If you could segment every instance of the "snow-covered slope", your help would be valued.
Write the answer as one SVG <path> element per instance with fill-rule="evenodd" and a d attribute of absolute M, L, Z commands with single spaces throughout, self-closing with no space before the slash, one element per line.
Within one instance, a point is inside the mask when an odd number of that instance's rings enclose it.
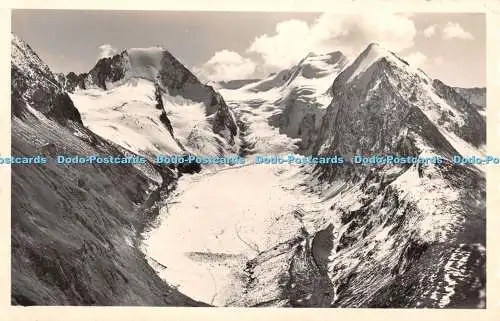
<path fill-rule="evenodd" d="M 82 112 L 84 124 L 97 133 L 137 153 L 149 156 L 160 154 L 174 154 L 191 153 L 201 155 L 224 155 L 238 152 L 237 127 L 234 116 L 220 95 L 211 87 L 203 84 L 165 49 L 158 47 L 128 49 L 113 57 L 101 59 L 91 71 L 84 75 L 78 76 L 79 82 L 76 86 L 72 84 L 68 89 L 75 88 L 71 96 L 77 107 Z"/>
<path fill-rule="evenodd" d="M 305 91 L 304 95 L 311 95 L 315 93 L 319 96 L 325 94 L 337 74 L 347 65 L 348 61 L 346 57 L 339 51 L 325 54 L 320 54 L 310 53 L 304 58 L 294 67 L 282 71 L 258 82 L 246 86 L 246 89 L 256 92 L 268 91 L 273 89 L 290 90 L 297 87 Z"/>
<path fill-rule="evenodd" d="M 221 136 L 214 133 L 205 113 L 204 103 L 195 102 L 179 96 L 174 97 L 164 94 L 162 97 L 163 109 L 156 108 L 157 102 L 154 96 L 155 87 L 152 82 L 139 78 L 131 78 L 122 84 L 105 91 L 99 88 L 77 91 L 71 95 L 74 102 L 80 108 L 83 121 L 91 130 L 108 139 L 136 153 L 153 157 L 157 155 L 178 155 L 188 152 L 195 154 L 208 155 L 228 154 L 232 149 L 236 152 L 238 146 L 232 146 Z M 167 121 L 162 121 L 162 114 L 167 116 Z"/>
<path fill-rule="evenodd" d="M 215 83 L 215 85 L 219 90 L 220 88 L 227 89 L 231 89 L 233 90 L 238 89 L 249 84 L 257 82 L 261 80 L 262 79 L 238 79 L 234 80 L 226 81 L 222 81 Z"/>
<path fill-rule="evenodd" d="M 136 167 L 126 164 L 111 166 L 91 164 L 56 165 L 53 159 L 54 155 L 97 155 L 130 156 L 135 155 L 103 139 L 83 126 L 79 114 L 68 95 L 59 85 L 48 67 L 25 42 L 12 35 L 11 86 L 12 122 L 12 155 L 16 157 L 31 157 L 45 154 L 49 160 L 48 164 L 12 165 L 11 288 L 11 304 L 16 305 L 200 305 L 162 282 L 156 275 L 136 246 L 138 235 L 154 216 L 154 206 L 161 192 L 173 186 L 175 176 L 167 169 L 162 170 L 147 163 Z M 159 176 L 159 182 L 152 179 Z"/>
<path fill-rule="evenodd" d="M 279 134 L 289 136 L 300 151 L 307 153 L 315 140 L 322 118 L 331 99 L 329 89 L 335 78 L 348 64 L 347 58 L 339 51 L 326 54 L 318 54 L 310 53 L 295 66 L 291 68 L 272 75 L 260 81 L 254 82 L 235 89 L 220 89 L 223 96 L 241 112 L 248 115 L 243 117 L 250 123 L 254 123 L 253 116 L 265 119 L 268 124 L 276 129 L 266 130 L 274 132 L 279 129 Z M 272 137 L 280 137 L 280 135 L 273 134 Z M 261 125 L 263 122 L 256 120 Z M 261 131 L 266 129 L 260 128 Z"/>

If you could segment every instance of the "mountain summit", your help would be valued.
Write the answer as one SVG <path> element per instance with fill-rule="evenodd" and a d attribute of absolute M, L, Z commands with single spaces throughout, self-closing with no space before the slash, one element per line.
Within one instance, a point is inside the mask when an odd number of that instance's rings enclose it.
<path fill-rule="evenodd" d="M 367 47 L 342 74 L 342 78 L 347 82 L 349 82 L 353 80 L 360 75 L 364 73 L 374 64 L 383 59 L 387 59 L 395 63 L 398 61 L 409 66 L 409 64 L 397 56 L 393 53 L 383 48 L 377 43 L 370 43 Z"/>
<path fill-rule="evenodd" d="M 376 44 L 370 44 L 351 65 L 344 70 L 335 80 L 331 88 L 332 101 L 322 127 L 322 138 L 316 142 L 321 145 L 315 152 L 334 151 L 333 146 L 339 144 L 336 148 L 337 152 L 348 151 L 352 153 L 381 153 L 390 150 L 396 136 L 406 128 L 415 126 L 415 131 L 424 136 L 431 149 L 439 149 L 448 156 L 457 152 L 464 154 L 480 153 L 485 143 L 485 120 L 474 107 L 452 88 L 437 80 L 432 79 L 419 69 L 414 68 L 395 54 L 382 48 Z M 357 127 L 353 136 L 342 134 L 343 128 L 348 132 Z M 445 147 L 448 137 L 452 146 Z M 392 130 L 393 134 L 387 135 Z"/>
<path fill-rule="evenodd" d="M 117 142 L 125 148 L 130 148 L 135 152 L 149 155 L 158 154 L 187 153 L 215 155 L 237 152 L 238 147 L 235 141 L 238 130 L 234 117 L 221 95 L 210 86 L 202 84 L 196 77 L 165 49 L 160 47 L 127 49 L 112 57 L 100 59 L 92 69 L 87 73 L 76 76 L 72 73 L 60 78 L 83 114 L 84 121 L 93 130 L 102 136 Z"/>

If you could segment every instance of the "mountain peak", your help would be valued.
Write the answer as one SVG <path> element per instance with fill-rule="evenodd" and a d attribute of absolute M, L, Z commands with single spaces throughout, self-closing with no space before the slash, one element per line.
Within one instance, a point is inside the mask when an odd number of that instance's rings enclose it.
<path fill-rule="evenodd" d="M 30 46 L 19 37 L 11 32 L 11 41 L 12 49 L 11 60 L 12 64 L 24 72 L 28 73 L 32 73 L 38 70 L 39 71 L 45 74 L 51 74 L 49 67 L 42 61 Z"/>
<path fill-rule="evenodd" d="M 380 49 L 381 47 L 378 43 L 374 42 L 373 42 L 369 44 L 368 44 L 367 48 L 364 50 L 375 49 L 373 50 Z"/>
<path fill-rule="evenodd" d="M 360 56 L 366 55 L 369 56 L 375 56 L 380 57 L 393 56 L 394 54 L 390 51 L 382 46 L 378 43 L 370 43 L 363 51 Z"/>
<path fill-rule="evenodd" d="M 338 62 L 338 61 L 346 58 L 344 54 L 342 52 L 338 51 L 331 51 L 333 52 L 324 53 L 320 53 L 310 52 L 303 58 L 299 64 L 306 62 L 317 61 L 321 61 L 328 64 L 334 64 Z"/>
<path fill-rule="evenodd" d="M 377 43 L 370 43 L 346 70 L 342 78 L 346 83 L 350 82 L 366 72 L 369 69 L 373 69 L 372 66 L 382 60 L 390 61 L 391 65 L 398 66 L 406 70 L 410 65 L 404 60 L 398 56 L 393 52 L 386 49 Z M 416 72 L 423 75 L 423 72 L 419 72 L 413 68 L 409 68 L 414 72 Z"/>
<path fill-rule="evenodd" d="M 78 87 L 85 89 L 95 86 L 106 90 L 110 85 L 114 86 L 115 83 L 132 78 L 136 78 L 145 79 L 156 83 L 157 82 L 166 88 L 174 87 L 178 88 L 182 87 L 184 83 L 198 84 L 199 80 L 176 59 L 168 50 L 161 46 L 155 46 L 139 48 L 129 48 L 122 51 L 114 56 L 100 59 L 92 69 L 87 73 L 76 79 L 76 83 L 69 87 Z"/>
<path fill-rule="evenodd" d="M 153 81 L 156 79 L 157 75 L 162 68 L 162 61 L 165 54 L 167 53 L 165 49 L 161 47 L 150 47 L 146 48 L 131 48 L 127 50 L 128 58 L 129 58 L 131 71 L 133 75 L 139 77 L 148 79 Z"/>
<path fill-rule="evenodd" d="M 370 43 L 367 47 L 355 60 L 353 63 L 348 69 L 351 69 L 351 74 L 348 81 L 354 79 L 355 77 L 363 72 L 376 62 L 383 58 L 391 54 L 379 45 L 375 43 Z"/>

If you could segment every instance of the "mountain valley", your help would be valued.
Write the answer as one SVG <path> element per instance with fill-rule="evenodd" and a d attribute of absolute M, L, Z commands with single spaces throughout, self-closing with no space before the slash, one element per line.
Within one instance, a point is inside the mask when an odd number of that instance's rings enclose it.
<path fill-rule="evenodd" d="M 486 88 L 455 88 L 433 78 L 381 46 L 372 42 L 352 61 L 339 51 L 309 54 L 294 66 L 262 79 L 239 79 L 206 85 L 165 49 L 159 47 L 127 49 L 111 57 L 100 59 L 88 73 L 53 74 L 26 42 L 12 34 L 12 155 L 116 155 L 145 157 L 146 164 L 109 165 L 95 164 L 61 166 L 57 164 L 12 166 L 12 305 L 104 305 L 363 308 L 485 308 L 486 173 L 483 165 L 400 164 L 360 165 L 348 161 L 344 164 L 277 165 L 255 164 L 256 155 L 341 156 L 349 160 L 355 155 L 399 155 L 450 159 L 454 156 L 486 155 Z M 155 155 L 241 156 L 247 161 L 241 165 L 162 166 L 154 163 Z"/>

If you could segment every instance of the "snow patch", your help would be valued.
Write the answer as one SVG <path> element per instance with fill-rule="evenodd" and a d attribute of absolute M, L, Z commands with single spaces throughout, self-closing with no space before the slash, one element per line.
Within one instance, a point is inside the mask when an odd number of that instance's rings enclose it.
<path fill-rule="evenodd" d="M 75 105 L 82 115 L 82 121 L 91 130 L 101 136 L 118 144 L 124 148 L 141 155 L 170 154 L 178 154 L 182 152 L 177 143 L 160 119 L 161 111 L 155 108 L 154 91 L 154 84 L 146 80 L 134 78 L 129 80 L 122 85 L 106 91 L 95 88 L 77 91 L 70 95 Z"/>
<path fill-rule="evenodd" d="M 457 200 L 460 192 L 450 187 L 435 168 L 430 165 L 425 172 L 432 177 L 425 176 L 421 178 L 415 168 L 408 170 L 393 182 L 393 186 L 400 188 L 407 200 L 410 200 L 416 204 L 421 213 L 420 218 L 414 221 L 419 230 L 420 238 L 429 242 L 444 241 L 447 239 L 447 233 L 450 232 L 457 220 L 456 214 L 454 214 L 453 206 L 453 202 Z"/>

